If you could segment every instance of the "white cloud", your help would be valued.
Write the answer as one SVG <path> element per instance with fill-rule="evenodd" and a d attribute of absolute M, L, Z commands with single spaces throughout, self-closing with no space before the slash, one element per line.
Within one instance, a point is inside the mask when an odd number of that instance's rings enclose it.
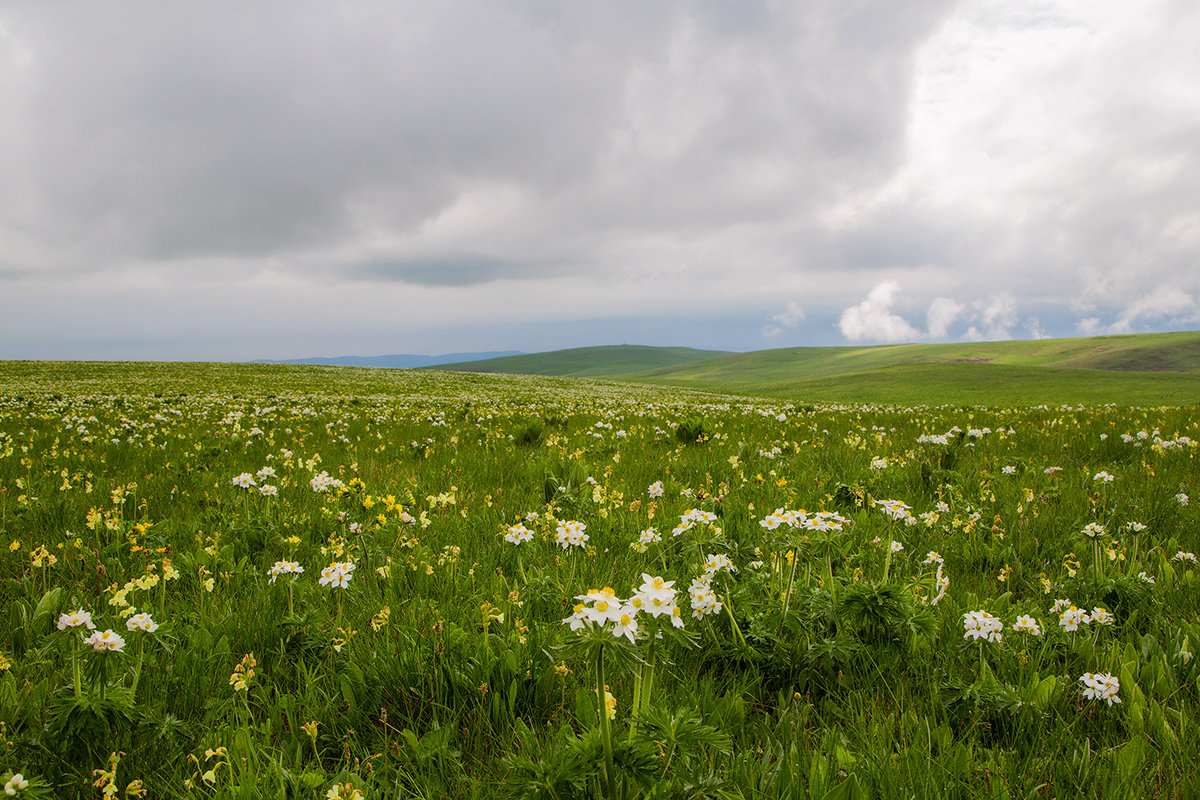
<path fill-rule="evenodd" d="M 1200 319 L 1200 307 L 1189 293 L 1172 286 L 1161 286 L 1152 292 L 1137 299 L 1125 308 L 1108 330 L 1112 333 L 1134 333 L 1136 324 L 1154 320 L 1174 320 L 1184 322 L 1194 322 Z"/>
<path fill-rule="evenodd" d="M 793 328 L 801 322 L 805 316 L 803 309 L 797 302 L 790 301 L 783 312 L 771 316 L 766 325 L 762 329 L 762 335 L 767 338 L 774 338 L 781 334 L 785 329 Z"/>
<path fill-rule="evenodd" d="M 916 340 L 923 337 L 920 332 L 899 315 L 892 313 L 891 308 L 900 289 L 899 283 L 889 280 L 875 286 L 864 301 L 843 311 L 838 326 L 843 335 L 851 341 L 899 342 Z"/>
<path fill-rule="evenodd" d="M 964 309 L 963 305 L 952 299 L 944 297 L 938 297 L 933 300 L 927 313 L 927 319 L 928 337 L 932 339 L 941 339 L 947 336 L 950 326 L 958 317 Z"/>

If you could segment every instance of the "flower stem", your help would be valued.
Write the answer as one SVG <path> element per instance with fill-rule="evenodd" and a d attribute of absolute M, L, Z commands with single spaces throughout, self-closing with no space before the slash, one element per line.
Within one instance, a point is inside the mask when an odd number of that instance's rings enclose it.
<path fill-rule="evenodd" d="M 607 687 L 605 679 L 604 650 L 602 646 L 597 651 L 596 670 L 596 682 L 600 728 L 605 762 L 604 767 L 608 798 L 616 798 L 615 772 L 611 734 L 611 724 L 608 716 Z"/>

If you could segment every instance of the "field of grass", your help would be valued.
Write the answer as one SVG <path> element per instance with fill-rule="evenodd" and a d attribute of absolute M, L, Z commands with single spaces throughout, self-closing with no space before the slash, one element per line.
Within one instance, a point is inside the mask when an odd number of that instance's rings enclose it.
<path fill-rule="evenodd" d="M 618 377 L 651 383 L 686 386 L 714 391 L 781 397 L 797 402 L 860 402 L 914 404 L 983 404 L 993 406 L 1087 403 L 1115 403 L 1121 405 L 1171 405 L 1200 403 L 1200 331 L 1030 341 L 842 347 L 790 348 L 728 354 L 642 367 L 649 354 L 638 361 L 620 348 L 585 348 L 454 365 L 464 370 L 571 376 Z"/>
<path fill-rule="evenodd" d="M 733 382 L 687 379 L 677 379 L 677 385 L 712 391 L 719 389 L 740 394 L 775 397 L 799 403 L 823 402 L 869 403 L 907 405 L 976 405 L 992 407 L 1073 404 L 1114 404 L 1125 406 L 1200 405 L 1200 376 L 1157 373 L 1131 373 L 974 363 L 931 363 L 888 366 L 861 372 L 798 379 Z M 643 379 L 650 383 L 662 382 L 662 377 Z"/>
<path fill-rule="evenodd" d="M 584 798 L 1196 797 L 1200 790 L 1200 567 L 1200 407 L 962 407 L 925 394 L 922 406 L 830 405 L 596 380 L 304 366 L 0 362 L 0 614 L 0 780 L 16 797 L 285 798 L 509 797 Z M 897 383 L 928 387 L 928 365 L 898 368 Z"/>

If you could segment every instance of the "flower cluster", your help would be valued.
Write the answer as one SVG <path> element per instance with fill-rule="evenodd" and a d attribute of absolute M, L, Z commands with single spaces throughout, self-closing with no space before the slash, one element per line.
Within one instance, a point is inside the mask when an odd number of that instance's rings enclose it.
<path fill-rule="evenodd" d="M 154 622 L 150 615 L 146 613 L 139 613 L 129 617 L 126 621 L 126 626 L 128 631 L 141 631 L 149 633 L 156 631 L 159 627 L 158 623 Z"/>
<path fill-rule="evenodd" d="M 80 609 L 75 611 L 61 614 L 57 622 L 57 627 L 59 631 L 67 629 L 65 628 L 84 627 L 90 630 L 94 630 L 95 626 L 92 620 L 91 613 Z"/>
<path fill-rule="evenodd" d="M 587 526 L 580 521 L 570 520 L 568 521 L 560 521 L 557 526 L 555 537 L 555 543 L 564 550 L 572 546 L 583 547 L 590 538 L 585 532 Z"/>
<path fill-rule="evenodd" d="M 673 588 L 675 582 L 642 573 L 643 583 L 628 601 L 622 601 L 611 587 L 592 590 L 575 598 L 578 602 L 573 609 L 573 613 L 562 621 L 574 631 L 594 625 L 603 626 L 612 623 L 612 634 L 617 637 L 625 636 L 632 644 L 639 632 L 638 615 L 643 612 L 653 618 L 669 615 L 673 626 L 680 629 L 684 625 L 676 599 L 677 591 Z"/>
<path fill-rule="evenodd" d="M 84 643 L 92 646 L 95 651 L 100 652 L 123 652 L 125 641 L 121 636 L 110 629 L 100 632 L 93 632 L 92 635 L 84 639 Z"/>
<path fill-rule="evenodd" d="M 280 575 L 289 574 L 293 575 L 293 582 L 298 575 L 304 572 L 303 568 L 298 562 L 282 560 L 276 562 L 269 571 L 269 583 L 274 583 Z"/>
<path fill-rule="evenodd" d="M 717 517 L 714 513 L 694 508 L 680 516 L 680 522 L 672 531 L 672 536 L 678 536 L 686 532 L 691 530 L 700 524 L 710 524 L 716 521 Z"/>
<path fill-rule="evenodd" d="M 1004 626 L 1000 619 L 983 610 L 966 612 L 963 617 L 965 631 L 964 638 L 997 642 L 1002 641 L 1002 633 Z"/>
<path fill-rule="evenodd" d="M 254 669 L 257 665 L 253 653 L 247 653 L 241 660 L 234 670 L 230 677 L 229 682 L 235 691 L 247 691 L 255 675 Z"/>
<path fill-rule="evenodd" d="M 257 485 L 254 474 L 248 473 L 243 473 L 232 479 L 232 485 L 245 489 L 249 489 Z"/>
<path fill-rule="evenodd" d="M 1120 688 L 1119 679 L 1108 673 L 1087 673 L 1079 678 L 1084 696 L 1089 699 L 1105 700 L 1109 706 L 1122 701 L 1117 695 Z"/>
<path fill-rule="evenodd" d="M 504 536 L 505 541 L 515 545 L 519 545 L 525 542 L 533 540 L 533 533 L 524 527 L 523 523 L 518 523 L 509 527 Z"/>
<path fill-rule="evenodd" d="M 346 589 L 357 566 L 352 562 L 335 562 L 322 569 L 319 585 Z"/>
<path fill-rule="evenodd" d="M 20 773 L 15 773 L 8 779 L 3 788 L 5 795 L 10 797 L 14 796 L 19 792 L 28 788 L 30 782 Z"/>
<path fill-rule="evenodd" d="M 791 528 L 802 528 L 819 532 L 840 531 L 850 521 L 835 512 L 827 511 L 816 512 L 811 514 L 803 510 L 787 510 L 780 508 L 759 521 L 759 525 L 768 530 L 775 530 L 782 525 L 786 525 Z"/>
<path fill-rule="evenodd" d="M 345 484 L 341 480 L 331 477 L 325 470 L 310 479 L 310 486 L 314 492 L 320 493 L 324 493 L 331 489 L 337 490 L 345 488 Z"/>
<path fill-rule="evenodd" d="M 917 520 L 912 516 L 910 506 L 898 500 L 874 500 L 873 502 L 877 507 L 881 508 L 888 517 L 894 520 L 903 522 L 907 525 L 913 525 L 917 524 Z"/>

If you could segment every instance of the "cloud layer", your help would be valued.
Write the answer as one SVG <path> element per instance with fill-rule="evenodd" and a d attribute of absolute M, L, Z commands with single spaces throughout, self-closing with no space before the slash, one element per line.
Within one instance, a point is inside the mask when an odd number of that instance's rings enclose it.
<path fill-rule="evenodd" d="M 1189 76 L 1200 73 L 1200 14 L 1184 4 L 999 0 L 807 4 L 745 3 L 580 4 L 448 2 L 436 4 L 264 0 L 257 3 L 8 4 L 0 16 L 0 357 L 64 357 L 83 352 L 128 358 L 172 348 L 177 357 L 252 358 L 407 350 L 546 349 L 585 329 L 601 342 L 625 340 L 632 325 L 651 344 L 691 344 L 709 335 L 677 324 L 681 315 L 724 319 L 725 348 L 1157 329 L 1200 322 L 1200 215 L 1192 198 L 1200 169 L 1200 96 Z"/>

